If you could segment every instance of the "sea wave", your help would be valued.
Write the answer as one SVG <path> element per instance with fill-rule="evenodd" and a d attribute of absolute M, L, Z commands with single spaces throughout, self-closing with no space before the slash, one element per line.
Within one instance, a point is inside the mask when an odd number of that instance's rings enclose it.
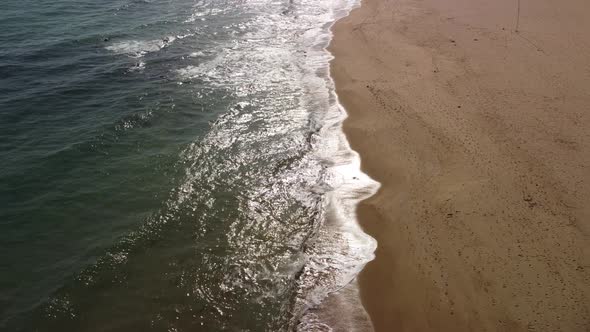
<path fill-rule="evenodd" d="M 127 55 L 132 57 L 139 58 L 144 56 L 149 53 L 154 52 L 160 51 L 162 49 L 167 47 L 177 39 L 177 36 L 166 36 L 161 39 L 149 40 L 130 40 L 117 42 L 105 47 L 108 50 L 115 53 Z"/>

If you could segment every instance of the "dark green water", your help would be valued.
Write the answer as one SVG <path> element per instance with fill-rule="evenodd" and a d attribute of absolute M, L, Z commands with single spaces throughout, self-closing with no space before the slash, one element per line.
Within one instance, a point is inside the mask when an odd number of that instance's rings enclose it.
<path fill-rule="evenodd" d="M 307 309 L 318 304 L 325 295 L 343 286 L 371 255 L 373 244 L 358 234 L 349 238 L 348 233 L 324 226 L 329 211 L 337 208 L 336 191 L 345 180 L 332 168 L 353 160 L 338 128 L 343 115 L 337 104 L 328 72 L 329 55 L 323 50 L 329 40 L 329 25 L 352 6 L 347 2 L 135 0 L 6 1 L 0 14 L 0 297 L 0 331 L 273 331 L 297 329 Z M 350 208 L 339 213 L 351 219 Z"/>

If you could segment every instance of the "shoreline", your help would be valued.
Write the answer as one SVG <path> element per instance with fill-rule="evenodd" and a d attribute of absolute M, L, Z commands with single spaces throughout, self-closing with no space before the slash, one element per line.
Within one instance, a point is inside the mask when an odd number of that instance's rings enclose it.
<path fill-rule="evenodd" d="M 357 211 L 361 227 L 379 242 L 375 257 L 358 276 L 362 301 L 377 331 L 524 331 L 528 330 L 581 331 L 590 323 L 590 211 L 585 202 L 590 201 L 589 178 L 586 165 L 590 164 L 590 140 L 585 130 L 590 124 L 590 117 L 583 111 L 590 106 L 590 71 L 580 70 L 588 67 L 590 24 L 582 18 L 589 5 L 571 0 L 555 8 L 550 1 L 524 3 L 518 14 L 512 0 L 490 4 L 482 0 L 445 2 L 405 0 L 397 2 L 362 0 L 362 4 L 332 26 L 333 37 L 328 50 L 334 57 L 329 66 L 338 97 L 349 115 L 342 126 L 352 149 L 361 155 L 361 170 L 382 184 L 377 194 L 359 204 Z"/>

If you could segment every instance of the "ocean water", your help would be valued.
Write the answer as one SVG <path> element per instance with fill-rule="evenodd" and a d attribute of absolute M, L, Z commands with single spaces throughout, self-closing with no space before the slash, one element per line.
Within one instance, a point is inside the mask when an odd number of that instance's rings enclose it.
<path fill-rule="evenodd" d="M 329 71 L 330 55 L 325 49 L 330 39 L 330 25 L 358 4 L 352 0 L 253 0 L 103 0 L 59 0 L 53 1 L 5 0 L 0 13 L 0 261 L 0 331 L 324 331 L 343 329 L 321 319 L 330 313 L 363 312 L 360 302 L 349 296 L 342 306 L 325 306 L 325 298 L 338 295 L 345 286 L 349 295 L 356 274 L 373 256 L 375 241 L 359 229 L 354 214 L 356 202 L 374 193 L 378 185 L 359 171 L 359 157 L 348 145 L 340 127 L 346 113 L 338 103 Z M 358 328 L 347 320 L 345 331 Z"/>

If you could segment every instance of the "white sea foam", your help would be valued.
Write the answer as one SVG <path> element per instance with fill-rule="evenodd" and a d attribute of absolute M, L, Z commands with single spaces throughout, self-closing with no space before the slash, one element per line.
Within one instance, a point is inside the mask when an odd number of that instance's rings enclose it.
<path fill-rule="evenodd" d="M 202 51 L 195 51 L 197 52 L 193 52 L 188 55 L 191 57 L 196 57 L 203 56 L 206 54 Z"/>
<path fill-rule="evenodd" d="M 151 40 L 135 40 L 123 41 L 112 44 L 106 47 L 106 49 L 112 52 L 119 54 L 124 54 L 129 56 L 138 58 L 144 56 L 149 53 L 158 51 L 168 46 L 178 38 L 174 36 L 168 36 L 161 39 Z"/>
<path fill-rule="evenodd" d="M 331 39 L 330 24 L 348 13 L 358 2 L 354 0 L 337 0 L 319 3 L 311 0 L 303 0 L 294 18 L 277 15 L 263 15 L 256 18 L 255 27 L 239 39 L 220 44 L 206 54 L 196 52 L 190 55 L 200 62 L 175 70 L 180 81 L 200 81 L 212 86 L 221 86 L 231 90 L 235 98 L 248 98 L 259 93 L 273 91 L 280 102 L 268 105 L 254 99 L 252 107 L 263 107 L 261 111 L 270 126 L 266 127 L 265 137 L 288 133 L 309 118 L 316 132 L 311 141 L 313 164 L 323 165 L 326 171 L 317 188 L 324 196 L 321 223 L 298 257 L 291 257 L 291 265 L 264 271 L 243 268 L 244 275 L 253 280 L 260 278 L 278 280 L 298 273 L 297 295 L 294 316 L 297 331 L 317 331 L 330 330 L 332 322 L 324 319 L 338 312 L 354 312 L 355 319 L 347 322 L 347 330 L 365 330 L 371 323 L 360 301 L 355 278 L 365 264 L 374 258 L 376 241 L 360 229 L 356 215 L 357 203 L 377 192 L 379 185 L 360 170 L 360 156 L 351 149 L 342 130 L 342 123 L 347 116 L 344 109 L 339 103 L 329 71 L 329 61 L 333 58 L 325 49 Z M 213 129 L 215 140 L 209 143 L 219 148 L 228 149 L 242 141 L 250 141 L 251 132 L 239 128 L 248 128 L 253 118 L 235 110 L 235 115 L 227 114 L 232 129 L 225 132 L 218 131 L 226 125 L 224 118 Z M 254 198 L 264 196 L 265 188 L 253 188 L 248 210 L 253 220 L 261 218 L 256 211 L 264 207 Z M 232 280 L 223 285 L 225 290 L 243 286 L 243 281 Z M 315 182 L 313 173 L 318 169 L 311 169 L 309 174 L 298 174 L 302 181 Z M 290 192 L 296 198 L 305 202 L 307 193 Z M 284 113 L 284 104 L 299 104 L 297 108 Z M 327 305 L 325 301 L 333 298 L 339 299 Z M 287 178 L 280 181 L 292 182 L 300 180 Z M 272 215 L 268 215 L 260 220 L 272 220 Z M 262 137 L 251 137 L 252 141 L 260 141 Z M 253 157 L 244 155 L 243 161 Z M 295 248 L 298 239 L 293 239 Z M 253 260 L 249 264 L 259 264 Z"/>
<path fill-rule="evenodd" d="M 380 185 L 360 170 L 360 155 L 351 149 L 342 129 L 342 123 L 347 116 L 345 110 L 339 102 L 335 90 L 334 83 L 329 74 L 329 62 L 333 56 L 325 49 L 331 39 L 331 24 L 349 13 L 359 2 L 336 2 L 326 18 L 332 22 L 326 30 L 309 29 L 304 34 L 305 38 L 315 39 L 315 49 L 320 46 L 322 54 L 315 62 L 317 79 L 309 79 L 309 91 L 328 90 L 327 113 L 315 145 L 318 149 L 317 154 L 329 164 L 327 183 L 333 188 L 327 194 L 325 223 L 309 248 L 308 259 L 303 278 L 303 283 L 315 283 L 314 291 L 302 300 L 307 301 L 306 310 L 302 317 L 298 326 L 298 331 L 331 331 L 333 326 L 336 330 L 357 331 L 365 331 L 372 328 L 370 320 L 361 303 L 355 278 L 365 264 L 373 259 L 377 242 L 360 228 L 356 214 L 356 207 L 360 201 L 369 197 L 377 191 Z M 330 282 L 322 283 L 321 273 L 331 274 Z M 329 318 L 344 315 L 353 318 L 346 320 Z"/>
<path fill-rule="evenodd" d="M 145 62 L 140 60 L 140 61 L 136 63 L 131 67 L 127 70 L 130 72 L 141 71 L 145 69 Z"/>

